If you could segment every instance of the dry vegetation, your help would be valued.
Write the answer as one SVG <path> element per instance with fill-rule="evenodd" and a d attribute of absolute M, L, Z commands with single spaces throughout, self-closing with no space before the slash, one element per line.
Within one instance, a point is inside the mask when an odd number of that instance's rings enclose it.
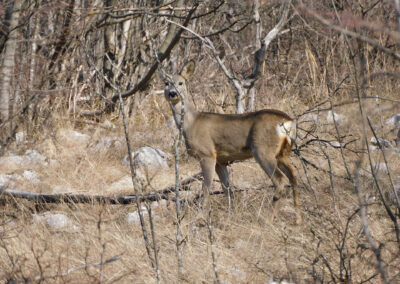
<path fill-rule="evenodd" d="M 234 208 L 229 212 L 224 194 L 212 194 L 212 211 L 208 217 L 201 214 L 193 197 L 201 190 L 201 180 L 190 183 L 190 191 L 181 191 L 183 218 L 178 221 L 173 192 L 168 201 L 141 203 L 152 261 L 149 257 L 140 220 L 132 221 L 138 205 L 62 203 L 38 203 L 1 194 L 0 217 L 0 283 L 112 283 L 215 283 L 269 283 L 286 281 L 292 283 L 400 283 L 400 234 L 395 229 L 399 225 L 400 208 L 394 194 L 400 191 L 400 149 L 396 142 L 399 125 L 388 120 L 400 111 L 399 80 L 399 16 L 395 9 L 397 1 L 367 1 L 290 1 L 288 21 L 266 51 L 259 77 L 254 83 L 255 109 L 270 108 L 281 109 L 298 119 L 298 137 L 292 157 L 298 176 L 304 221 L 301 226 L 295 225 L 296 216 L 289 188 L 274 224 L 268 222 L 274 190 L 270 181 L 253 160 L 231 164 L 230 175 L 235 191 Z M 168 9 L 154 10 L 162 1 L 141 2 L 137 5 L 116 1 L 66 1 L 62 5 L 55 1 L 23 1 L 16 32 L 8 32 L 5 42 L 18 37 L 9 86 L 13 112 L 0 116 L 0 176 L 15 177 L 7 186 L 0 185 L 0 191 L 11 189 L 42 193 L 74 193 L 110 196 L 134 194 L 132 183 L 114 184 L 132 173 L 122 161 L 127 152 L 122 115 L 115 94 L 131 90 L 155 60 L 155 51 L 160 50 L 170 24 L 159 14 L 174 12 Z M 256 44 L 256 23 L 252 20 L 256 1 L 231 1 L 218 6 L 219 1 L 205 1 L 200 4 L 193 16 L 206 14 L 191 20 L 187 27 L 203 36 L 221 30 L 217 35 L 209 37 L 232 75 L 244 81 L 251 72 Z M 164 86 L 157 75 L 124 100 L 132 150 L 147 145 L 171 154 L 169 168 L 150 171 L 146 182 L 135 190 L 151 193 L 175 184 L 174 155 L 175 125 L 171 124 L 171 112 L 160 91 Z M 175 73 L 187 58 L 196 60 L 196 72 L 188 84 L 197 110 L 236 113 L 235 88 L 223 73 L 208 46 L 185 31 L 183 37 L 160 66 L 160 73 Z M 266 35 L 280 19 L 283 11 L 281 1 L 259 1 L 262 36 Z M 182 180 L 199 172 L 198 161 L 186 155 L 184 144 L 179 150 L 179 175 Z M 46 164 L 34 163 L 24 165 L 6 162 L 11 155 L 21 155 L 32 148 L 46 158 Z M 123 50 L 123 26 L 112 14 L 121 15 L 130 11 L 140 11 L 139 16 L 121 17 L 130 22 L 128 48 Z M 65 225 L 57 227 L 48 223 L 49 214 L 62 214 L 68 218 Z M 184 10 L 176 9 L 182 18 L 171 19 L 182 23 L 195 1 L 189 1 Z M 44 18 L 49 12 L 51 20 L 62 19 L 63 26 L 48 27 Z M 9 2 L 0 4 L 0 17 L 4 23 Z M 374 145 L 369 141 L 375 135 L 391 145 Z M 108 46 L 110 33 L 114 32 L 119 47 Z M 182 273 L 178 272 L 177 248 L 182 250 Z M 37 174 L 38 180 L 22 178 L 28 169 Z M 95 147 L 106 137 L 113 137 L 112 145 Z M 6 48 L 0 40 L 3 73 Z M 183 237 L 182 244 L 176 241 L 178 223 Z M 71 130 L 88 136 L 74 139 Z M 23 142 L 15 138 L 17 133 L 24 133 Z M 173 7 L 183 7 L 182 1 L 174 1 Z M 215 179 L 214 190 L 220 190 L 220 183 Z M 67 13 L 75 21 L 66 24 Z M 234 23 L 229 31 L 221 29 Z M 154 265 L 159 267 L 159 280 Z M 248 105 L 250 91 L 244 101 Z M 206 13 L 217 6 L 211 15 Z"/>

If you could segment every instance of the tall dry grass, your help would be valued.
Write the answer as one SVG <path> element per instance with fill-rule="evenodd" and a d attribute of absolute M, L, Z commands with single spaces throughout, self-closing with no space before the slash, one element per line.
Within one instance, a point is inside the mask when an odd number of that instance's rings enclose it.
<path fill-rule="evenodd" d="M 390 282 L 399 283 L 399 246 L 394 227 L 377 189 L 377 184 L 383 191 L 383 198 L 398 219 L 400 209 L 393 200 L 391 178 L 397 191 L 400 183 L 399 149 L 393 146 L 381 149 L 369 144 L 373 134 L 364 118 L 369 116 L 377 135 L 393 144 L 398 129 L 388 124 L 386 120 L 399 111 L 398 84 L 398 62 L 382 52 L 351 39 L 348 46 L 345 37 L 299 14 L 289 23 L 288 28 L 268 50 L 261 77 L 256 83 L 256 109 L 273 108 L 282 110 L 297 118 L 299 129 L 297 147 L 292 156 L 298 176 L 304 224 L 295 226 L 296 217 L 289 189 L 275 222 L 271 225 L 267 220 L 272 208 L 273 189 L 271 183 L 254 161 L 231 164 L 230 174 L 236 193 L 234 210 L 229 213 L 226 199 L 221 195 L 212 195 L 212 221 L 214 241 L 215 262 L 221 281 L 225 283 L 267 283 L 272 280 L 299 283 L 382 282 L 376 257 L 366 236 L 360 213 L 360 205 L 366 206 L 368 228 L 374 242 L 379 247 L 383 266 Z M 139 223 L 128 223 L 127 215 L 137 211 L 136 205 L 84 204 L 38 204 L 18 199 L 2 198 L 0 211 L 0 281 L 64 282 L 81 283 L 89 282 L 144 283 L 156 282 L 155 274 L 147 255 Z M 121 162 L 127 151 L 123 136 L 123 125 L 118 111 L 101 117 L 94 124 L 80 123 L 66 109 L 66 99 L 60 95 L 56 100 L 51 118 L 39 116 L 39 123 L 27 121 L 21 129 L 29 135 L 26 144 L 12 143 L 7 152 L 21 154 L 33 148 L 54 162 L 49 167 L 36 166 L 31 169 L 39 174 L 40 182 L 36 184 L 23 179 L 17 181 L 18 188 L 31 192 L 56 193 L 77 193 L 107 195 L 133 194 L 131 185 L 115 188 L 110 185 L 129 174 L 129 168 Z M 213 283 L 215 279 L 208 226 L 205 220 L 199 217 L 197 205 L 192 201 L 194 193 L 181 193 L 189 201 L 185 203 L 181 230 L 183 235 L 183 276 L 178 279 L 175 237 L 176 214 L 174 202 L 152 204 L 162 283 Z M 235 97 L 234 90 L 206 49 L 199 43 L 186 41 L 172 55 L 178 67 L 186 58 L 198 59 L 196 73 L 189 83 L 193 101 L 198 110 L 235 113 Z M 170 126 L 170 111 L 162 96 L 155 94 L 164 87 L 156 77 L 149 89 L 137 96 L 133 113 L 128 122 L 133 149 L 148 145 L 173 154 L 173 130 Z M 224 59 L 238 76 L 249 70 L 252 54 L 246 46 L 254 31 L 249 27 L 242 34 L 228 33 L 221 36 L 227 51 Z M 145 191 L 151 192 L 175 184 L 175 174 L 170 160 L 170 169 L 156 172 Z M 180 175 L 183 179 L 200 171 L 197 161 L 183 153 L 180 162 Z M 49 212 L 67 215 L 71 223 L 63 228 L 55 229 L 43 222 Z M 115 137 L 121 142 L 104 151 L 93 151 L 93 144 L 105 137 Z M 62 131 L 75 130 L 90 136 L 89 140 L 82 143 L 63 136 Z M 272 27 L 277 16 L 265 9 L 265 28 Z M 366 20 L 385 20 L 382 10 L 366 15 Z M 337 125 L 327 117 L 331 110 L 345 118 L 336 120 Z M 200 192 L 201 181 L 191 184 L 191 192 Z M 354 180 L 357 175 L 361 203 L 357 194 Z M 363 70 L 359 54 L 364 54 L 366 65 Z M 363 117 L 357 95 L 360 90 L 362 99 Z M 25 169 L 13 172 L 3 168 L 1 174 L 19 173 Z M 116 128 L 103 128 L 108 119 Z M 98 264 L 114 257 L 119 257 L 114 262 Z M 366 29 L 365 34 L 374 38 L 376 34 Z M 219 181 L 214 181 L 214 189 L 220 189 Z M 383 71 L 397 76 L 380 76 Z M 47 102 L 40 106 L 45 114 Z M 201 22 L 200 30 L 207 26 Z"/>

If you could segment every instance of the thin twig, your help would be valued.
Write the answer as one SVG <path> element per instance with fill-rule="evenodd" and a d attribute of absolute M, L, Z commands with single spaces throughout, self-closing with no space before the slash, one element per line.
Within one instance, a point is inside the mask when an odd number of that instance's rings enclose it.
<path fill-rule="evenodd" d="M 381 199 L 384 205 L 385 209 L 393 224 L 395 229 L 396 234 L 396 238 L 399 246 L 400 246 L 400 229 L 398 223 L 397 217 L 392 211 L 389 205 L 385 199 L 382 189 L 376 177 L 371 156 L 370 150 L 367 142 L 366 141 L 367 147 L 369 160 L 371 171 L 373 178 L 378 190 Z M 378 144 L 379 149 L 381 150 L 383 155 L 386 168 L 390 182 L 392 190 L 392 192 L 397 203 L 397 207 L 400 208 L 399 204 L 400 204 L 398 195 L 394 188 L 394 186 L 389 167 L 388 166 L 388 162 L 385 154 L 382 148 L 383 148 L 379 140 L 373 127 L 369 117 L 367 115 L 367 120 L 371 130 Z"/>
<path fill-rule="evenodd" d="M 35 281 L 41 281 L 49 279 L 60 278 L 65 277 L 69 275 L 74 272 L 91 267 L 99 266 L 103 266 L 110 263 L 120 260 L 121 258 L 120 256 L 117 256 L 110 258 L 100 262 L 90 263 L 75 267 L 68 269 L 66 272 L 62 273 L 55 274 L 49 275 L 37 276 L 32 280 Z M 25 279 L 23 283 L 27 283 Z"/>
<path fill-rule="evenodd" d="M 235 88 L 237 92 L 237 96 L 243 98 L 244 96 L 244 92 L 242 87 L 240 81 L 231 74 L 226 67 L 222 61 L 218 54 L 218 52 L 215 48 L 211 40 L 207 38 L 201 36 L 197 33 L 192 30 L 177 23 L 168 19 L 166 19 L 166 21 L 176 25 L 192 34 L 198 38 L 206 44 L 206 48 L 207 46 L 211 51 L 218 64 L 225 75 L 233 85 Z M 238 111 L 240 114 L 239 110 Z"/>
<path fill-rule="evenodd" d="M 211 217 L 211 213 L 212 211 L 211 206 L 209 206 L 207 222 L 207 226 L 209 234 L 210 248 L 211 250 L 212 264 L 215 277 L 215 281 L 217 284 L 221 284 L 218 271 L 217 266 L 215 251 L 214 246 L 214 239 L 212 222 Z"/>
<path fill-rule="evenodd" d="M 359 172 L 361 165 L 362 157 L 355 163 L 354 174 L 354 179 L 352 179 L 352 182 L 358 197 L 358 201 L 360 208 L 360 215 L 364 233 L 368 242 L 369 243 L 377 261 L 377 267 L 380 274 L 384 283 L 389 283 L 386 271 L 383 262 L 380 247 L 376 246 L 376 245 L 370 233 L 368 224 L 368 220 L 365 203 L 362 198 L 361 187 L 359 183 Z M 366 117 L 361 97 L 361 93 L 364 92 L 364 89 L 360 89 L 360 86 L 358 78 L 359 72 L 362 78 L 364 78 L 365 64 L 365 60 L 361 60 L 361 68 L 360 72 L 358 70 L 355 58 L 356 58 L 355 54 L 347 36 L 345 36 L 344 39 L 350 53 L 350 56 L 354 70 L 354 79 L 360 114 L 363 133 L 363 142 L 367 148 L 368 156 L 370 160 L 370 165 L 372 169 L 372 167 L 370 151 L 366 133 L 365 118 Z M 373 170 L 372 173 L 373 177 L 378 187 L 379 185 Z M 361 88 L 365 87 L 361 84 Z M 337 17 L 340 22 L 340 19 L 337 15 Z"/>
<path fill-rule="evenodd" d="M 126 122 L 126 117 L 122 98 L 121 93 L 117 93 L 119 94 L 120 108 L 122 115 L 123 122 L 126 141 L 128 152 L 128 158 L 130 167 L 132 183 L 134 188 L 135 195 L 139 197 L 139 193 L 135 179 L 136 179 L 136 172 L 133 161 L 132 156 L 131 145 Z M 151 248 L 145 223 L 143 215 L 141 211 L 141 202 L 139 198 L 135 199 L 139 217 L 140 222 L 143 236 L 148 257 L 150 259 L 152 266 L 156 271 L 158 277 L 157 268 L 155 264 L 155 261 L 151 253 Z"/>
<path fill-rule="evenodd" d="M 338 207 L 337 198 L 335 191 L 335 187 L 334 178 L 331 160 L 329 156 L 324 149 L 322 145 L 321 150 L 323 153 L 328 162 L 329 170 L 330 186 L 331 184 L 330 190 L 331 188 L 332 199 L 336 213 L 337 213 L 340 223 L 342 226 L 342 222 L 341 213 Z"/>
<path fill-rule="evenodd" d="M 378 49 L 391 56 L 396 60 L 400 60 L 400 55 L 397 53 L 387 48 L 382 46 L 380 43 L 360 34 L 341 27 L 333 24 L 317 13 L 317 12 L 307 8 L 308 7 L 302 7 L 301 10 L 302 13 L 311 15 L 312 16 L 321 23 L 330 28 L 336 31 L 345 35 L 367 43 L 372 46 Z"/>

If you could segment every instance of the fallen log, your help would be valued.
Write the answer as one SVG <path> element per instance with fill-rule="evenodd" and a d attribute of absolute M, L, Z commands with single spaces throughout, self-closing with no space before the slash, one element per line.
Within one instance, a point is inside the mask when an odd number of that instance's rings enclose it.
<path fill-rule="evenodd" d="M 87 204 L 102 203 L 114 205 L 124 205 L 136 202 L 136 195 L 105 196 L 101 195 L 75 194 L 66 193 L 64 194 L 50 194 L 29 192 L 11 189 L 2 189 L 0 186 L 0 199 L 4 199 L 8 197 L 25 199 L 37 203 L 85 203 Z M 175 201 L 175 196 L 169 196 L 170 194 L 175 192 L 175 185 L 172 185 L 161 190 L 155 192 L 139 195 L 140 201 L 151 201 L 168 200 Z M 192 176 L 181 181 L 180 191 L 186 191 L 190 190 L 190 185 L 192 182 L 202 180 L 202 174 L 200 172 Z M 233 186 L 232 191 L 235 192 L 242 192 L 250 189 L 250 188 L 237 188 Z M 216 195 L 225 194 L 221 189 L 216 191 L 210 192 L 210 195 Z M 198 200 L 202 195 L 202 191 L 194 196 L 193 200 Z M 265 186 L 265 185 L 255 188 L 251 188 L 253 190 L 262 190 Z M 271 185 L 267 185 L 267 187 L 274 187 Z"/>
<path fill-rule="evenodd" d="M 0 198 L 4 199 L 7 197 L 26 199 L 38 203 L 95 203 L 118 204 L 129 204 L 135 202 L 137 197 L 136 195 L 107 196 L 99 195 L 77 194 L 72 194 L 68 193 L 64 194 L 55 194 L 39 193 L 29 192 L 11 189 L 0 189 Z M 142 201 L 155 201 L 163 199 L 169 199 L 173 200 L 174 197 L 169 197 L 169 194 L 175 191 L 175 184 L 164 189 L 151 193 L 143 194 L 138 197 Z M 194 175 L 181 181 L 181 185 L 180 190 L 190 190 L 189 184 L 202 178 L 201 172 Z"/>

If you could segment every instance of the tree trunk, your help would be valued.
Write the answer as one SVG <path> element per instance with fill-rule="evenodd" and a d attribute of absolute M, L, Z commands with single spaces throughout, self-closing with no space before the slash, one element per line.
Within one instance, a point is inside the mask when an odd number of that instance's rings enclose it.
<path fill-rule="evenodd" d="M 7 40 L 4 47 L 3 60 L 2 64 L 0 67 L 0 122 L 8 120 L 12 111 L 10 102 L 12 94 L 12 89 L 11 87 L 13 72 L 15 65 L 15 58 L 16 42 L 15 38 L 18 31 L 12 28 L 17 27 L 19 18 L 22 0 L 16 0 L 12 5 L 14 6 L 9 10 L 11 14 L 9 27 L 11 31 L 8 35 Z"/>
<path fill-rule="evenodd" d="M 117 41 L 116 36 L 116 25 L 109 25 L 105 27 L 104 34 L 104 48 L 103 69 L 103 73 L 107 79 L 104 83 L 105 83 L 105 94 L 106 98 L 110 98 L 114 93 L 114 89 L 110 85 L 110 83 L 116 83 L 113 80 L 116 70 L 114 70 L 113 65 L 116 65 L 116 45 Z M 104 8 L 115 7 L 117 3 L 113 0 L 104 0 Z"/>

